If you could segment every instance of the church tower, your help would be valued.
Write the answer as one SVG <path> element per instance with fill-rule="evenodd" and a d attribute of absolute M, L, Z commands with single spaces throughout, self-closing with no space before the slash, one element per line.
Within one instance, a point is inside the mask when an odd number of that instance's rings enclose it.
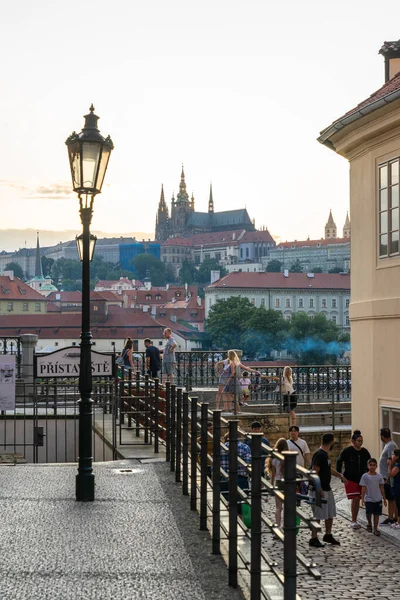
<path fill-rule="evenodd" d="M 170 225 L 169 221 L 169 217 L 168 208 L 165 201 L 163 185 L 162 185 L 160 198 L 156 220 L 156 224 L 155 237 L 156 240 L 162 242 L 168 239 L 170 233 L 169 230 Z"/>
<path fill-rule="evenodd" d="M 186 224 L 190 213 L 194 212 L 194 196 L 190 200 L 186 188 L 186 184 L 183 164 L 182 166 L 181 179 L 179 187 L 179 191 L 176 197 L 172 199 L 171 208 L 171 233 L 178 235 L 185 235 Z"/>
<path fill-rule="evenodd" d="M 351 228 L 349 216 L 347 211 L 345 223 L 343 229 L 343 238 L 347 238 L 349 239 L 351 235 Z"/>
<path fill-rule="evenodd" d="M 330 209 L 330 212 L 328 220 L 325 226 L 325 239 L 333 239 L 337 238 L 337 228 L 332 216 L 332 212 Z"/>
<path fill-rule="evenodd" d="M 210 182 L 210 192 L 208 206 L 208 212 L 210 213 L 214 213 L 214 205 L 212 189 L 212 185 Z"/>

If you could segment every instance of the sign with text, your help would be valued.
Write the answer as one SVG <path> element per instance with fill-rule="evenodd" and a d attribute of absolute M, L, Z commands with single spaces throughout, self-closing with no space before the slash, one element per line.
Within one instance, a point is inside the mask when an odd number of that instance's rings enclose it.
<path fill-rule="evenodd" d="M 0 355 L 0 411 L 15 410 L 15 355 Z"/>
<path fill-rule="evenodd" d="M 80 347 L 76 347 L 72 346 L 50 353 L 43 355 L 35 355 L 35 378 L 56 378 L 79 377 L 80 367 Z M 114 373 L 114 354 L 110 353 L 101 353 L 91 350 L 91 368 L 93 377 L 111 377 Z"/>

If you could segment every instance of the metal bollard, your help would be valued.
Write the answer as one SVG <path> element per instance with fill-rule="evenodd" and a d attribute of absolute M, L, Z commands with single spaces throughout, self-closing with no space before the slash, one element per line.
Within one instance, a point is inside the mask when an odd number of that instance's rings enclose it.
<path fill-rule="evenodd" d="M 154 384 L 154 453 L 159 453 L 159 395 L 159 379 L 155 377 Z"/>
<path fill-rule="evenodd" d="M 145 378 L 144 395 L 144 401 L 143 405 L 144 409 L 144 443 L 147 444 L 149 443 L 149 432 L 150 420 L 149 416 L 150 406 L 150 396 L 149 377 L 146 373 L 144 377 Z"/>
<path fill-rule="evenodd" d="M 262 523 L 261 515 L 262 511 L 262 486 L 261 482 L 262 472 L 262 433 L 254 433 L 251 435 L 252 443 L 252 468 L 251 491 L 251 563 L 250 567 L 251 583 L 251 600 L 259 600 L 261 597 L 261 561 L 262 537 L 261 533 Z"/>
<path fill-rule="evenodd" d="M 120 371 L 119 393 L 119 397 L 120 403 L 119 401 L 120 417 L 120 425 L 124 425 L 124 376 L 125 376 L 124 372 L 124 368 L 121 368 Z"/>
<path fill-rule="evenodd" d="M 207 531 L 207 471 L 208 461 L 207 457 L 208 443 L 208 411 L 209 403 L 202 403 L 201 408 L 201 441 L 200 464 L 200 473 L 201 477 L 200 482 L 200 530 Z"/>
<path fill-rule="evenodd" d="M 284 539 L 284 600 L 296 600 L 297 575 L 296 552 L 296 516 L 297 498 L 296 489 L 297 485 L 296 478 L 296 460 L 297 452 L 285 451 L 282 453 L 285 457 L 284 464 Z"/>
<path fill-rule="evenodd" d="M 220 459 L 221 449 L 220 445 L 221 435 L 221 410 L 213 410 L 213 468 L 212 474 L 213 488 L 213 495 L 212 512 L 213 516 L 212 527 L 212 554 L 220 554 L 220 478 Z"/>
<path fill-rule="evenodd" d="M 190 449 L 191 455 L 191 510 L 197 511 L 197 404 L 199 398 L 195 397 L 191 399 L 191 451 Z"/>
<path fill-rule="evenodd" d="M 175 479 L 176 483 L 181 483 L 181 471 L 182 435 L 182 388 L 178 388 L 177 391 L 176 416 L 176 450 L 175 473 Z"/>
<path fill-rule="evenodd" d="M 134 401 L 135 407 L 136 434 L 136 437 L 140 437 L 140 398 L 139 400 L 140 394 L 140 372 L 136 370 L 135 381 L 136 385 L 135 392 L 135 397 Z M 132 400 L 131 402 L 131 408 L 132 406 Z M 131 375 L 131 370 L 130 372 L 130 377 Z"/>
<path fill-rule="evenodd" d="M 237 485 L 238 487 L 238 465 L 237 456 L 238 434 L 238 420 L 229 421 L 229 472 L 228 493 L 229 515 L 229 532 L 228 537 L 229 557 L 228 561 L 229 579 L 229 586 L 236 588 L 237 586 L 238 565 L 237 548 L 237 536 L 238 498 Z"/>
<path fill-rule="evenodd" d="M 189 495 L 188 484 L 188 468 L 189 446 L 189 396 L 187 392 L 183 392 L 183 434 L 182 457 L 182 492 L 185 496 Z"/>

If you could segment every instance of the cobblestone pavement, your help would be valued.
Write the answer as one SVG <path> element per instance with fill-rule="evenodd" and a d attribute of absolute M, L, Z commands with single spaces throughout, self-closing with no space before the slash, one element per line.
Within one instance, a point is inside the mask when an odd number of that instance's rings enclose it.
<path fill-rule="evenodd" d="M 0 543 L 0 600 L 240 600 L 242 595 L 227 586 L 227 570 L 221 557 L 212 556 L 209 534 L 198 530 L 198 516 L 190 511 L 188 498 L 184 498 L 164 464 L 141 464 L 137 461 L 121 461 L 114 463 L 96 464 L 96 501 L 92 503 L 77 503 L 74 499 L 76 465 L 24 465 L 0 467 L 0 501 L 2 512 Z"/>
<path fill-rule="evenodd" d="M 378 538 L 363 528 L 355 531 L 351 529 L 349 520 L 342 515 L 350 516 L 349 503 L 345 498 L 343 484 L 333 477 L 332 486 L 340 513 L 334 521 L 333 528 L 334 537 L 340 541 L 341 546 L 326 545 L 323 549 L 310 548 L 308 544 L 310 533 L 308 529 L 301 529 L 298 536 L 298 549 L 307 557 L 315 562 L 322 576 L 321 581 L 316 581 L 299 566 L 298 593 L 302 600 L 400 600 L 400 571 L 398 565 L 400 534 L 382 526 L 382 537 Z M 274 539 L 271 534 L 265 533 L 264 547 L 279 560 L 282 554 L 282 544 Z M 272 517 L 275 509 L 274 499 L 270 497 L 265 505 L 265 512 Z M 363 511 L 360 511 L 361 521 L 365 523 Z M 306 512 L 311 509 L 302 505 Z M 323 530 L 319 536 L 322 541 Z"/>

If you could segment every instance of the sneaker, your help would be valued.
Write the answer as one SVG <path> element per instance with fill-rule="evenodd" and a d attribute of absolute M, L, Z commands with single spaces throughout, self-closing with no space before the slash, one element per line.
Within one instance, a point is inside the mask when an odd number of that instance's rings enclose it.
<path fill-rule="evenodd" d="M 372 532 L 372 525 L 367 525 L 366 528 L 367 532 Z"/>
<path fill-rule="evenodd" d="M 356 530 L 361 528 L 361 525 L 357 522 L 352 522 L 351 524 L 351 528 L 354 530 Z"/>
<path fill-rule="evenodd" d="M 340 545 L 340 542 L 334 538 L 332 534 L 325 534 L 323 537 L 323 541 L 328 543 L 332 545 Z"/>
<path fill-rule="evenodd" d="M 379 530 L 374 530 L 374 535 L 379 537 L 381 534 Z"/>
<path fill-rule="evenodd" d="M 396 523 L 392 523 L 391 526 L 394 529 L 400 529 L 400 524 L 395 522 Z"/>
<path fill-rule="evenodd" d="M 396 522 L 395 521 L 394 519 L 393 519 L 387 518 L 379 524 L 384 525 L 390 525 Z"/>
<path fill-rule="evenodd" d="M 311 538 L 309 541 L 309 546 L 319 548 L 321 548 L 325 546 L 325 545 L 324 543 L 323 545 L 317 537 L 315 538 Z"/>

